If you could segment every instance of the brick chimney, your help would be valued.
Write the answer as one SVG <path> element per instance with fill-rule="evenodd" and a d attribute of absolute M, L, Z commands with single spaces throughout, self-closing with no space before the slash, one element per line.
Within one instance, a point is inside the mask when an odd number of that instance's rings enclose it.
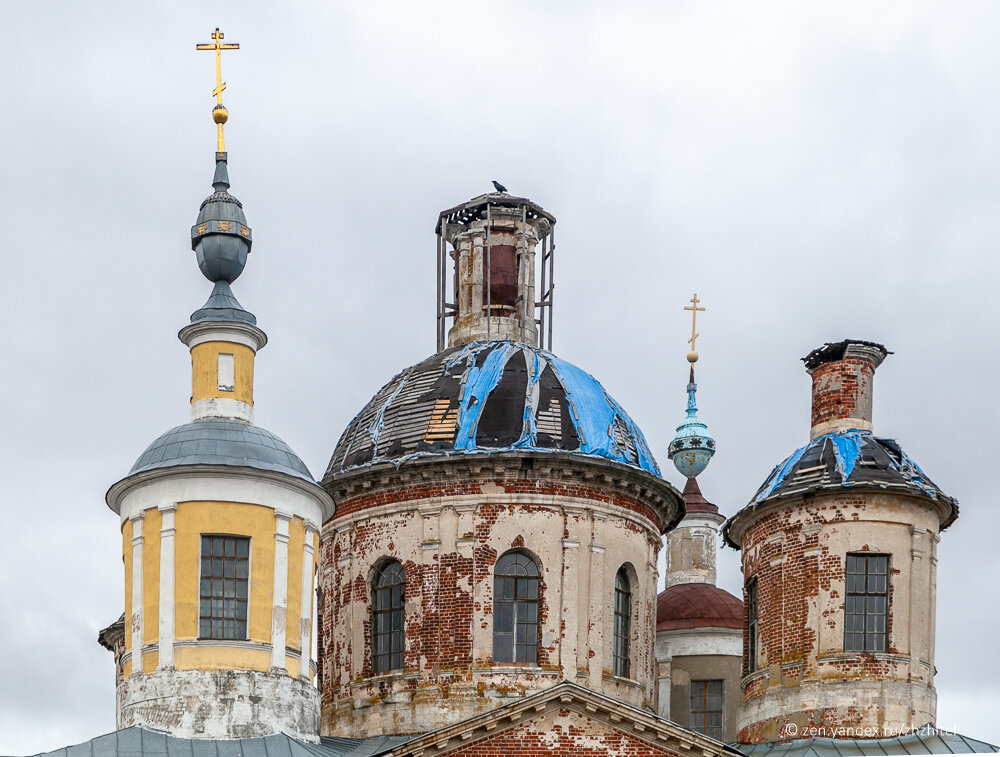
<path fill-rule="evenodd" d="M 881 344 L 858 340 L 845 340 L 837 343 L 828 343 L 810 353 L 803 360 L 806 368 L 812 379 L 812 403 L 810 440 L 822 435 L 852 429 L 872 431 L 872 383 L 875 370 L 890 352 Z"/>

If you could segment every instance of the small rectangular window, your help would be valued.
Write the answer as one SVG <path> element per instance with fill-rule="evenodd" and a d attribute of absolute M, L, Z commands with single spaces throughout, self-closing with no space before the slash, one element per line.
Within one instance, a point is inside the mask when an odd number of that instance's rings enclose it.
<path fill-rule="evenodd" d="M 757 579 L 753 576 L 746 584 L 747 641 L 746 648 L 747 657 L 746 662 L 746 674 L 752 673 L 758 669 L 758 604 Z"/>
<path fill-rule="evenodd" d="M 246 640 L 249 570 L 249 538 L 223 535 L 201 535 L 201 555 L 199 617 L 199 639 Z"/>
<path fill-rule="evenodd" d="M 885 652 L 887 648 L 887 632 L 889 593 L 889 556 L 882 554 L 855 553 L 846 555 L 845 586 L 844 650 L 862 652 Z"/>
<path fill-rule="evenodd" d="M 233 354 L 218 353 L 218 390 L 230 392 L 235 391 L 235 359 Z"/>
<path fill-rule="evenodd" d="M 690 728 L 695 731 L 718 740 L 722 740 L 723 726 L 723 680 L 709 680 L 707 681 L 691 681 L 690 688 Z"/>

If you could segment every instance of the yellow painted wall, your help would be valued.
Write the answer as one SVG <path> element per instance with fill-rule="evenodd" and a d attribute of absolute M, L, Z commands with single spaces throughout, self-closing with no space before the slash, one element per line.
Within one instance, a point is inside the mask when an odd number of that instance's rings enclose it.
<path fill-rule="evenodd" d="M 174 651 L 175 657 L 175 668 L 180 669 L 235 669 L 254 670 L 266 672 L 270 667 L 270 651 L 258 649 L 247 649 L 212 645 L 197 647 L 176 647 Z"/>
<path fill-rule="evenodd" d="M 159 626 L 158 616 L 159 596 L 160 538 L 162 516 L 158 509 L 152 508 L 144 511 L 144 518 L 142 528 L 143 542 L 143 635 L 145 644 L 157 643 Z M 148 653 L 144 658 L 144 669 L 147 665 Z"/>
<path fill-rule="evenodd" d="M 301 632 L 300 628 L 302 571 L 304 536 L 304 525 L 301 517 L 293 517 L 289 523 L 288 566 L 287 604 L 286 627 L 286 647 L 292 649 L 301 651 Z M 286 662 L 291 663 L 291 659 L 286 657 Z"/>
<path fill-rule="evenodd" d="M 192 361 L 192 403 L 209 398 L 227 398 L 253 404 L 254 351 L 244 345 L 227 342 L 207 342 L 196 345 L 191 351 Z M 233 392 L 218 390 L 218 355 L 221 353 L 234 355 L 235 369 L 235 386 Z"/>
<path fill-rule="evenodd" d="M 198 634 L 200 556 L 200 539 L 202 534 L 225 534 L 251 537 L 251 550 L 248 619 L 248 640 L 270 643 L 272 610 L 275 515 L 272 509 L 256 505 L 227 502 L 183 502 L 178 504 L 175 519 L 175 636 L 177 640 L 196 639 Z"/>

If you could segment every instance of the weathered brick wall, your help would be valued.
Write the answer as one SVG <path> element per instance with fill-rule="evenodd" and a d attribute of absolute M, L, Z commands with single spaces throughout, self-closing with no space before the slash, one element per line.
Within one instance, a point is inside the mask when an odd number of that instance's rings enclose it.
<path fill-rule="evenodd" d="M 319 640 L 323 735 L 358 735 L 427 732 L 568 679 L 641 707 L 651 706 L 654 696 L 653 665 L 656 571 L 660 518 L 648 502 L 608 486 L 537 477 L 515 477 L 361 487 L 360 493 L 339 500 L 337 515 L 324 526 L 321 547 L 322 603 Z M 538 666 L 492 662 L 493 568 L 498 557 L 514 547 L 534 556 L 541 569 Z M 406 571 L 406 642 L 403 671 L 379 676 L 372 675 L 370 586 L 375 571 L 386 558 L 398 559 Z M 610 676 L 614 574 L 625 564 L 633 583 L 630 680 Z"/>
<path fill-rule="evenodd" d="M 747 523 L 741 539 L 744 579 L 758 579 L 759 657 L 755 671 L 744 659 L 743 704 L 740 717 L 740 740 L 749 743 L 786 737 L 832 734 L 841 727 L 870 728 L 888 734 L 934 722 L 936 698 L 933 687 L 934 651 L 935 558 L 939 526 L 937 513 L 922 500 L 906 496 L 845 491 L 776 505 L 771 503 L 743 516 Z M 885 653 L 844 652 L 845 557 L 850 551 L 890 554 L 888 649 Z"/>
<path fill-rule="evenodd" d="M 811 425 L 815 426 L 832 420 L 852 418 L 870 422 L 872 418 L 872 380 L 875 368 L 870 359 L 864 358 L 847 358 L 821 365 L 811 371 L 812 381 L 812 398 Z"/>
<path fill-rule="evenodd" d="M 624 722 L 620 728 L 612 728 L 569 709 L 549 711 L 542 717 L 519 726 L 506 729 L 495 735 L 480 739 L 468 745 L 447 752 L 448 756 L 461 757 L 539 757 L 551 755 L 564 755 L 576 757 L 616 757 L 677 756 L 681 753 L 638 737 L 624 730 L 631 726 Z"/>

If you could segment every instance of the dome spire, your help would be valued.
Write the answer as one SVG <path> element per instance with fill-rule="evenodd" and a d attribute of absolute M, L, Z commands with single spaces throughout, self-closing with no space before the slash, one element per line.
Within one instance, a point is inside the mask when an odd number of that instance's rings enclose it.
<path fill-rule="evenodd" d="M 707 310 L 698 306 L 700 301 L 695 293 L 691 300 L 691 305 L 683 308 L 692 313 L 692 335 L 688 342 L 692 346 L 686 357 L 690 364 L 690 373 L 687 388 L 688 397 L 685 421 L 677 429 L 677 435 L 670 444 L 668 454 L 678 471 L 687 478 L 694 479 L 706 468 L 715 451 L 715 442 L 708 433 L 706 424 L 698 418 L 696 399 L 697 385 L 695 381 L 694 365 L 699 357 L 695 349 L 698 336 L 696 329 L 697 312 Z"/>
<path fill-rule="evenodd" d="M 217 152 L 225 154 L 224 125 L 228 119 L 228 111 L 222 103 L 222 93 L 226 88 L 226 83 L 222 81 L 221 66 L 221 51 L 226 50 L 239 50 L 239 43 L 223 43 L 224 35 L 217 26 L 211 36 L 213 43 L 200 43 L 196 45 L 196 50 L 214 50 L 216 57 L 216 87 L 212 92 L 216 97 L 217 103 L 213 111 L 213 119 L 218 129 Z"/>

